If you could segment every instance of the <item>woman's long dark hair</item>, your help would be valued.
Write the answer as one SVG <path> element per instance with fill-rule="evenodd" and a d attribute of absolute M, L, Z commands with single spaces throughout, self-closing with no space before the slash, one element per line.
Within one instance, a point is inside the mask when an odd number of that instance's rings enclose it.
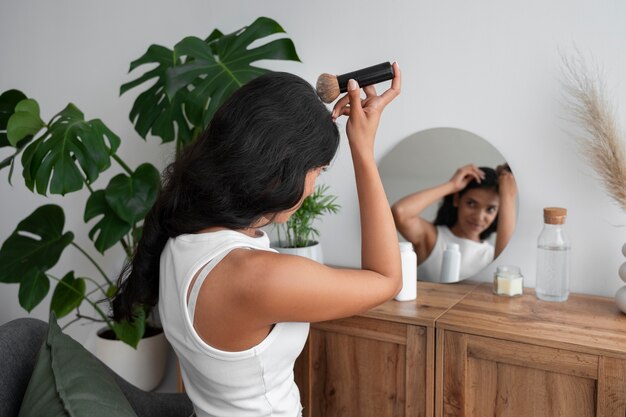
<path fill-rule="evenodd" d="M 294 207 L 303 196 L 306 174 L 312 169 L 329 164 L 338 149 L 339 132 L 328 111 L 310 84 L 293 74 L 273 72 L 254 79 L 235 92 L 217 111 L 208 127 L 194 143 L 186 147 L 176 159 L 163 173 L 162 188 L 156 201 L 144 220 L 142 236 L 132 259 L 125 267 L 118 280 L 119 289 L 112 302 L 114 320 L 132 319 L 134 308 L 155 306 L 158 301 L 160 255 L 168 239 L 214 226 L 238 229 L 249 227 L 266 215 L 271 215 Z"/>
<path fill-rule="evenodd" d="M 454 194 L 450 194 L 445 196 L 442 203 L 437 212 L 433 225 L 444 225 L 450 227 L 454 226 L 458 219 L 458 209 L 454 205 Z M 463 196 L 468 190 L 476 188 L 493 190 L 499 194 L 498 181 L 498 177 L 495 170 L 489 167 L 479 167 L 485 174 L 485 178 L 479 183 L 475 180 L 470 181 L 464 189 L 458 192 L 459 197 Z M 484 240 L 497 230 L 498 215 L 489 226 L 489 227 L 480 234 L 480 239 Z"/>

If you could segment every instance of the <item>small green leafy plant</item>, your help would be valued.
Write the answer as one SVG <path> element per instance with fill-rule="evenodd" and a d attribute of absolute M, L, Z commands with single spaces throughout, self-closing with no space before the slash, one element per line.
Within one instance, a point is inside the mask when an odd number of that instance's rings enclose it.
<path fill-rule="evenodd" d="M 84 190 L 88 192 L 83 219 L 87 223 L 95 222 L 88 234 L 96 250 L 102 254 L 117 245 L 121 245 L 127 257 L 131 257 L 141 236 L 143 219 L 155 201 L 160 187 L 160 173 L 151 163 L 144 163 L 132 170 L 117 153 L 121 140 L 99 119 L 86 120 L 82 112 L 71 102 L 47 123 L 42 120 L 38 103 L 18 90 L 8 90 L 0 95 L 0 148 L 12 149 L 12 154 L 0 162 L 0 169 L 9 168 L 8 182 L 12 179 L 16 158 L 21 155 L 23 183 L 34 193 L 63 195 Z M 120 94 L 141 85 L 153 83 L 138 95 L 130 112 L 130 119 L 139 135 L 144 139 L 150 133 L 165 142 L 175 141 L 177 151 L 194 140 L 208 124 L 217 108 L 239 87 L 254 78 L 269 71 L 252 65 L 256 61 L 270 59 L 299 61 L 292 40 L 284 38 L 275 39 L 250 49 L 252 42 L 285 32 L 274 20 L 261 17 L 248 26 L 226 35 L 215 29 L 207 39 L 186 37 L 172 49 L 152 44 L 143 56 L 131 63 L 130 72 L 147 63 L 152 66 L 147 72 L 121 87 Z M 106 323 L 119 339 L 135 347 L 144 334 L 149 307 L 138 307 L 133 322 L 114 322 L 100 304 L 116 294 L 117 287 L 88 252 L 75 241 L 75 233 L 65 230 L 65 213 L 59 205 L 47 204 L 38 208 L 20 222 L 0 248 L 0 282 L 19 284 L 19 304 L 30 313 L 49 293 L 51 280 L 55 283 L 50 308 L 59 319 L 75 311 L 77 320 L 85 318 Z M 61 277 L 54 276 L 49 272 L 57 263 L 66 248 L 70 246 L 87 258 L 101 275 L 101 279 L 82 276 L 70 270 Z M 101 173 L 111 168 L 113 161 L 121 172 L 114 176 L 104 188 L 96 189 L 96 183 Z M 95 310 L 98 317 L 89 317 L 79 312 L 84 301 Z"/>
<path fill-rule="evenodd" d="M 340 207 L 336 202 L 337 197 L 333 195 L 328 194 L 328 186 L 324 185 L 320 185 L 316 189 L 314 193 L 304 199 L 302 204 L 286 223 L 277 225 L 277 232 L 280 247 L 287 248 L 294 248 L 310 246 L 316 243 L 315 238 L 320 236 L 318 230 L 313 227 L 313 223 L 324 214 L 331 213 L 335 214 L 339 211 Z"/>

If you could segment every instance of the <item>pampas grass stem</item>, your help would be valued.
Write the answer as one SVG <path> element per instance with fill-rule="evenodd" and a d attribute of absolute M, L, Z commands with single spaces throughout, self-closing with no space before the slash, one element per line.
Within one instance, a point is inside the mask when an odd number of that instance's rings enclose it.
<path fill-rule="evenodd" d="M 579 137 L 579 148 L 580 152 L 590 166 L 595 170 L 608 194 L 626 212 L 626 151 L 624 141 L 624 136 L 617 125 L 613 108 L 606 96 L 606 87 L 600 79 L 600 74 L 598 69 L 590 70 L 579 51 L 576 55 L 572 57 L 568 57 L 562 54 L 564 84 L 566 91 L 566 103 L 571 111 L 573 121 L 581 127 L 583 132 Z"/>

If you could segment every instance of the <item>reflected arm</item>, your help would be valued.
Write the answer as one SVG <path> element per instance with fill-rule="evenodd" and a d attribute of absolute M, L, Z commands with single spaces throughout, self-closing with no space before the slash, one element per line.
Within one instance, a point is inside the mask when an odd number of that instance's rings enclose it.
<path fill-rule="evenodd" d="M 494 254 L 494 259 L 498 257 L 510 241 L 516 224 L 516 206 L 517 188 L 514 176 L 510 171 L 501 171 L 498 179 L 499 183 L 500 205 L 498 218 L 497 231 Z"/>
<path fill-rule="evenodd" d="M 454 183 L 449 182 L 411 194 L 394 203 L 392 207 L 392 212 L 397 230 L 403 237 L 417 246 L 423 241 L 426 234 L 430 232 L 435 234 L 435 228 L 432 223 L 420 217 L 421 212 L 429 206 L 455 191 Z"/>

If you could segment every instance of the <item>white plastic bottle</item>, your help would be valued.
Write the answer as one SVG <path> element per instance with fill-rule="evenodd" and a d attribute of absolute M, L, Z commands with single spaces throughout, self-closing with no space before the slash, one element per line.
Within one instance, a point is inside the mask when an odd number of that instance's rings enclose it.
<path fill-rule="evenodd" d="M 402 267 L 402 278 L 403 284 L 402 288 L 395 298 L 397 301 L 404 301 L 415 300 L 417 296 L 417 258 L 415 252 L 414 252 L 412 243 L 408 242 L 400 242 L 400 251 Z"/>
<path fill-rule="evenodd" d="M 442 283 L 458 282 L 460 279 L 460 275 L 461 255 L 459 245 L 456 243 L 448 243 L 443 253 L 442 262 L 440 281 Z"/>

